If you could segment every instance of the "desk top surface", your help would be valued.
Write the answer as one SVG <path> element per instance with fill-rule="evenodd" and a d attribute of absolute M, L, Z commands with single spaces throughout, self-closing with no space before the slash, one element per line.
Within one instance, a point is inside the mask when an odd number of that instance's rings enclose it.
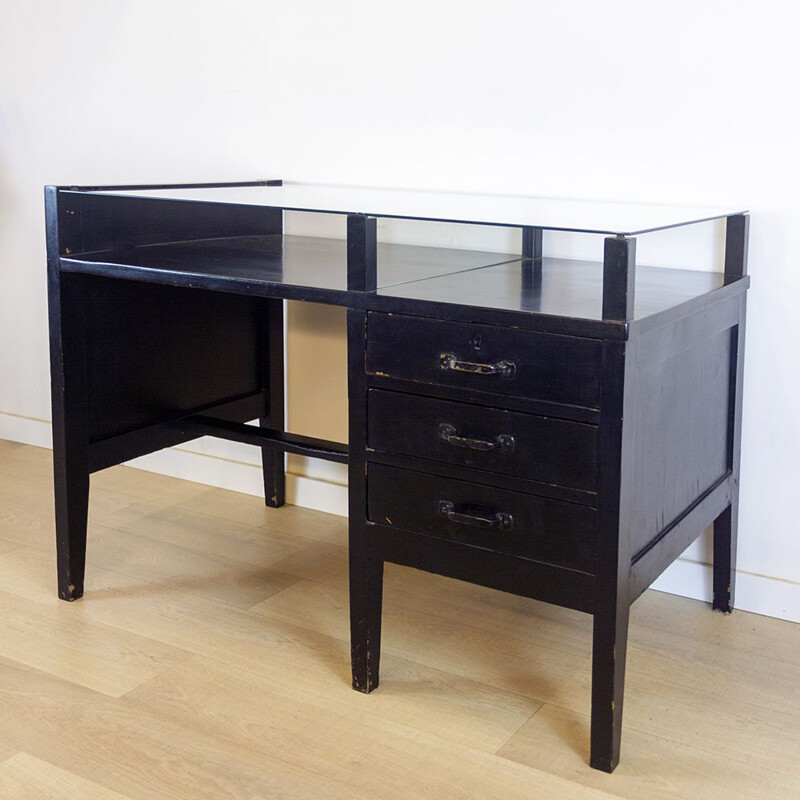
<path fill-rule="evenodd" d="M 259 185 L 238 185 L 199 187 L 127 187 L 94 189 L 98 193 L 164 199 L 273 207 L 299 211 L 363 214 L 380 217 L 390 217 L 509 226 L 527 226 L 548 229 L 614 235 L 634 235 L 712 220 L 746 212 L 742 210 L 710 207 L 690 207 L 529 197 L 382 189 L 297 183 L 287 183 L 277 186 L 265 184 Z"/>
<path fill-rule="evenodd" d="M 347 303 L 347 243 L 343 240 L 293 236 L 270 235 L 160 244 L 87 254 L 62 259 L 62 265 L 70 271 L 181 285 L 252 293 L 336 303 Z M 513 254 L 378 243 L 377 297 L 460 305 L 472 307 L 602 321 L 603 263 L 542 258 L 542 280 L 535 279 L 532 263 Z M 645 317 L 724 286 L 723 274 L 639 266 L 636 272 L 635 320 Z"/>

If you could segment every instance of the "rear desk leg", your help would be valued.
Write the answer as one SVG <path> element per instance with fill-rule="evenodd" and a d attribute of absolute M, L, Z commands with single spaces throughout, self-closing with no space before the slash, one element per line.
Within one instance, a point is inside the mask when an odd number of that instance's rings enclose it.
<path fill-rule="evenodd" d="M 285 426 L 284 409 L 284 354 L 283 301 L 279 299 L 266 300 L 267 316 L 265 328 L 266 339 L 265 348 L 267 362 L 265 366 L 268 395 L 267 415 L 260 419 L 260 427 L 283 431 Z M 285 504 L 285 467 L 283 451 L 273 448 L 263 447 L 262 454 L 265 500 L 266 506 L 276 508 Z"/>
<path fill-rule="evenodd" d="M 89 474 L 85 464 L 85 459 L 75 452 L 69 453 L 69 446 L 57 445 L 54 438 L 55 521 L 57 546 L 58 592 L 60 599 L 72 601 L 83 596 L 85 569 L 89 488 Z"/>
<path fill-rule="evenodd" d="M 49 289 L 54 478 L 55 517 L 59 597 L 70 602 L 83 596 L 85 567 L 89 489 L 88 446 L 88 413 L 86 375 L 85 293 L 81 289 L 80 277 L 52 274 Z"/>
<path fill-rule="evenodd" d="M 731 401 L 729 421 L 729 460 L 731 471 L 731 504 L 715 519 L 713 527 L 713 610 L 730 613 L 734 607 L 735 575 L 739 496 L 741 420 L 742 416 L 742 383 L 744 344 L 745 298 L 743 294 L 741 301 L 739 323 L 732 332 L 731 356 L 732 371 L 731 382 Z"/>
<path fill-rule="evenodd" d="M 732 612 L 734 606 L 735 572 L 738 505 L 738 500 L 728 506 L 715 520 L 713 526 L 713 599 L 712 606 L 713 610 L 728 613 Z M 734 493 L 739 490 L 734 487 Z"/>
<path fill-rule="evenodd" d="M 732 331 L 731 340 L 731 378 L 728 441 L 728 457 L 731 474 L 731 503 L 715 520 L 713 528 L 713 597 L 712 608 L 717 611 L 729 613 L 733 610 L 737 537 L 742 411 L 746 294 L 741 294 L 738 323 Z M 740 214 L 727 217 L 724 273 L 726 283 L 736 281 L 747 274 L 749 227 L 749 216 Z"/>

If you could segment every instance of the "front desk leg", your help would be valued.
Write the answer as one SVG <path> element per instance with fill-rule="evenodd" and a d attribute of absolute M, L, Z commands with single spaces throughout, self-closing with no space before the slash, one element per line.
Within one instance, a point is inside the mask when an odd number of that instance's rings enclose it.
<path fill-rule="evenodd" d="M 367 316 L 364 311 L 350 308 L 348 315 L 349 470 L 349 569 L 352 685 L 355 690 L 368 693 L 378 687 L 381 638 L 381 624 L 383 581 L 383 558 L 375 544 L 374 534 L 368 521 L 367 498 L 366 423 L 367 388 L 365 370 Z"/>
<path fill-rule="evenodd" d="M 619 763 L 620 751 L 629 608 L 628 597 L 609 598 L 612 607 L 598 611 L 594 616 L 592 680 L 591 744 L 590 763 L 593 768 L 611 773 Z"/>
<path fill-rule="evenodd" d="M 377 688 L 379 681 L 383 578 L 383 560 L 373 552 L 369 542 L 369 533 L 366 529 L 353 530 L 359 526 L 350 524 L 350 605 L 352 684 L 355 690 L 368 693 Z"/>

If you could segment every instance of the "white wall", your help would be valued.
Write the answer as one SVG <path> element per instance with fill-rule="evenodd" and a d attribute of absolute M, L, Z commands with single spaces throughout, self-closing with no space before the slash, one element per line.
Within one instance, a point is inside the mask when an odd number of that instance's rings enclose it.
<path fill-rule="evenodd" d="M 0 437 L 46 442 L 49 413 L 42 204 L 42 184 L 242 180 L 265 177 L 345 183 L 750 207 L 752 212 L 751 273 L 743 443 L 739 606 L 800 620 L 800 533 L 795 512 L 800 451 L 799 276 L 800 224 L 797 89 L 800 62 L 795 37 L 799 13 L 786 2 L 592 2 L 353 2 L 162 0 L 0 0 Z M 341 313 L 331 309 L 317 317 L 293 308 L 291 348 L 300 356 L 291 378 L 291 422 L 302 428 L 319 410 L 302 391 L 304 374 L 328 366 L 330 414 L 319 434 L 340 434 L 345 425 L 343 387 L 337 360 L 343 360 Z M 259 473 L 238 450 L 225 450 L 230 461 L 173 453 L 156 462 L 166 468 L 256 491 Z M 707 546 L 701 542 L 660 583 L 698 597 L 708 593 Z M 342 505 L 341 472 L 323 472 L 320 480 L 293 479 L 295 501 L 332 508 Z M 678 261 L 690 246 L 670 238 Z M 307 358 L 321 347 L 325 352 L 322 365 Z"/>

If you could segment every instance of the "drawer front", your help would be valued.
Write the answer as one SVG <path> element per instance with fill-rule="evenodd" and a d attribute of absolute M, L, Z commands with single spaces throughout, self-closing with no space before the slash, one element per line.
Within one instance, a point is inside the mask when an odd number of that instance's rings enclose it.
<path fill-rule="evenodd" d="M 376 451 L 414 456 L 528 479 L 534 481 L 593 491 L 596 485 L 596 426 L 516 412 L 383 390 L 371 389 L 368 395 L 368 446 Z"/>
<path fill-rule="evenodd" d="M 596 512 L 593 508 L 392 467 L 369 463 L 367 476 L 368 498 L 368 516 L 371 521 L 427 535 L 592 573 Z"/>
<path fill-rule="evenodd" d="M 592 408 L 599 408 L 600 344 L 598 340 L 520 330 L 489 325 L 451 322 L 400 315 L 370 313 L 368 317 L 366 369 L 369 373 L 428 383 L 479 390 Z"/>

